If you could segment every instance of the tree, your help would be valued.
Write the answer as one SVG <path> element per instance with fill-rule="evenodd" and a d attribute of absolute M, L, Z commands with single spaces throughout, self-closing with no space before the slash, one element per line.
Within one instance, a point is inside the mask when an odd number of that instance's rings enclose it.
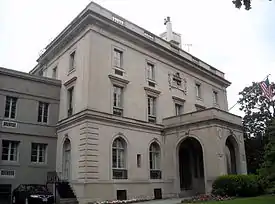
<path fill-rule="evenodd" d="M 272 101 L 268 100 L 263 94 L 261 89 L 257 83 L 253 82 L 252 86 L 246 87 L 238 94 L 240 95 L 239 104 L 241 105 L 240 110 L 246 114 L 243 118 L 244 135 L 246 152 L 248 169 L 248 173 L 256 173 L 256 171 L 260 166 L 263 161 L 264 151 L 265 144 L 267 143 L 267 137 L 264 138 L 267 126 L 275 116 L 275 104 L 274 100 Z M 271 85 L 274 91 L 275 86 L 273 82 Z"/>
<path fill-rule="evenodd" d="M 250 10 L 251 8 L 251 1 L 253 0 L 234 0 L 232 1 L 235 6 L 235 7 L 240 9 L 243 5 L 244 6 L 246 10 Z M 271 1 L 273 0 L 268 0 Z"/>
<path fill-rule="evenodd" d="M 275 119 L 273 119 L 272 123 L 269 124 L 267 128 L 266 135 L 269 139 L 269 141 L 265 148 L 264 161 L 262 165 L 261 164 L 261 168 L 259 171 L 260 176 L 262 179 L 262 183 L 264 188 L 269 189 L 273 194 L 275 190 Z"/>

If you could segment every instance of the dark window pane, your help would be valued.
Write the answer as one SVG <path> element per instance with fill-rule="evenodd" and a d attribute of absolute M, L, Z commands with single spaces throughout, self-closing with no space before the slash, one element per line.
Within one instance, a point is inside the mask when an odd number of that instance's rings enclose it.
<path fill-rule="evenodd" d="M 42 122 L 42 110 L 43 106 L 42 108 L 42 104 L 43 103 L 39 102 L 38 115 L 38 122 Z"/>
<path fill-rule="evenodd" d="M 5 110 L 5 117 L 9 117 L 10 108 L 11 98 L 10 97 L 6 97 L 6 101 Z"/>

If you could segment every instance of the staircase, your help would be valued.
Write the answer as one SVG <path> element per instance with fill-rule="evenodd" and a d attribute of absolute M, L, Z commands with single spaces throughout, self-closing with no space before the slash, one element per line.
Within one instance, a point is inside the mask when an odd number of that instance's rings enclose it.
<path fill-rule="evenodd" d="M 76 198 L 76 197 L 69 183 L 70 182 L 65 181 L 61 181 L 57 183 L 57 190 L 59 194 L 60 198 Z"/>

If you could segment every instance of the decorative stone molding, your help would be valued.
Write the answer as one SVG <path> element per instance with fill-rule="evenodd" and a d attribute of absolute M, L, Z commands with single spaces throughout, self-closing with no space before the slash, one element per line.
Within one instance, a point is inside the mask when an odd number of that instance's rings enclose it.
<path fill-rule="evenodd" d="M 187 95 L 187 80 L 181 76 L 182 75 L 178 72 L 174 73 L 176 74 L 168 73 L 168 79 L 169 87 L 170 91 L 172 89 L 177 89 L 181 91 L 186 95 Z"/>
<path fill-rule="evenodd" d="M 217 132 L 219 139 L 222 139 L 222 129 L 218 127 L 217 128 Z"/>
<path fill-rule="evenodd" d="M 172 100 L 173 99 L 175 103 L 180 104 L 184 104 L 185 103 L 185 99 L 177 97 L 178 96 L 172 96 Z"/>
<path fill-rule="evenodd" d="M 126 85 L 130 82 L 127 80 L 116 76 L 109 74 L 111 75 L 108 75 L 109 78 L 113 84 L 118 86 L 125 87 L 126 87 Z"/>
<path fill-rule="evenodd" d="M 80 129 L 80 135 L 79 152 L 80 156 L 79 161 L 79 166 L 78 179 L 80 180 L 84 180 L 84 182 L 89 182 L 87 181 L 95 180 L 99 178 L 98 165 L 98 147 L 99 133 L 98 128 L 94 128 L 91 123 L 87 122 L 83 124 L 83 125 Z"/>
<path fill-rule="evenodd" d="M 218 157 L 221 158 L 225 155 L 221 153 L 217 153 Z"/>
<path fill-rule="evenodd" d="M 146 90 L 147 95 L 152 95 L 150 96 L 158 97 L 161 92 L 158 90 L 152 88 L 146 87 L 144 87 L 145 92 Z"/>
<path fill-rule="evenodd" d="M 70 86 L 76 82 L 77 78 L 75 75 L 74 77 L 65 82 L 64 85 L 65 86 L 67 87 Z"/>

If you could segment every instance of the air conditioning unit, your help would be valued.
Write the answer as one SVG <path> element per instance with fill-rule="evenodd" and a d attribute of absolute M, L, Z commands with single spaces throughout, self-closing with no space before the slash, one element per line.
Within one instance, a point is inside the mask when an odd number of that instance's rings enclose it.
<path fill-rule="evenodd" d="M 15 176 L 15 170 L 1 169 L 0 170 L 0 177 L 10 178 L 14 178 Z"/>
<path fill-rule="evenodd" d="M 2 121 L 2 127 L 11 128 L 17 128 L 17 123 L 12 121 Z"/>

